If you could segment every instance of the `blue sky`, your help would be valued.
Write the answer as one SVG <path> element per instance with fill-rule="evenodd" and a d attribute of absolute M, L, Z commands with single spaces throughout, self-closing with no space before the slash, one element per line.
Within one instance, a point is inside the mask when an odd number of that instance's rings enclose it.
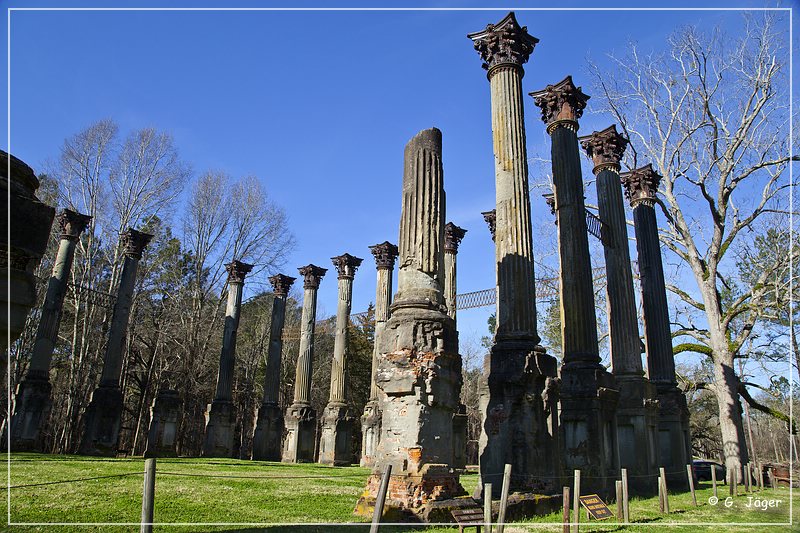
<path fill-rule="evenodd" d="M 114 118 L 123 132 L 150 126 L 172 133 L 182 156 L 199 172 L 216 168 L 234 176 L 255 175 L 262 179 L 272 199 L 285 208 L 298 245 L 281 271 L 295 276 L 297 267 L 312 263 L 331 269 L 319 293 L 320 317 L 335 313 L 336 279 L 329 257 L 347 252 L 365 259 L 354 282 L 353 312 L 364 310 L 375 294 L 375 266 L 367 246 L 386 240 L 397 242 L 404 144 L 418 131 L 435 125 L 443 131 L 447 219 L 468 230 L 459 252 L 459 293 L 488 288 L 494 284 L 494 247 L 480 212 L 494 207 L 494 178 L 488 83 L 478 57 L 466 35 L 504 17 L 508 8 L 491 11 L 19 11 L 11 12 L 10 151 L 36 169 L 57 155 L 63 140 L 98 119 Z M 662 49 L 667 36 L 683 23 L 733 28 L 742 19 L 736 11 L 526 11 L 518 6 L 544 6 L 524 1 L 515 6 L 518 20 L 541 40 L 526 67 L 523 90 L 527 93 L 571 75 L 590 94 L 586 61 L 589 56 L 601 62 L 606 51 L 622 51 L 628 38 L 638 41 L 642 49 Z M 549 152 L 549 140 L 531 98 L 524 96 L 529 155 Z M 490 307 L 459 313 L 461 338 L 476 338 L 485 333 Z M 552 218 L 538 190 L 531 190 L 534 226 L 545 228 Z M 609 117 L 591 113 L 591 101 L 581 124 L 581 134 L 609 126 Z M 11 2 L 5 6 L 110 6 L 111 2 Z M 211 2 L 172 2 L 160 6 L 194 7 L 215 6 Z M 733 1 L 707 7 L 764 5 Z M 279 5 L 252 2 L 236 4 L 243 7 Z M 557 270 L 557 257 L 541 258 Z M 606 6 L 626 7 L 635 3 L 607 2 Z M 148 4 L 128 2 L 113 6 L 144 6 Z M 697 6 L 696 1 L 671 4 Z"/>

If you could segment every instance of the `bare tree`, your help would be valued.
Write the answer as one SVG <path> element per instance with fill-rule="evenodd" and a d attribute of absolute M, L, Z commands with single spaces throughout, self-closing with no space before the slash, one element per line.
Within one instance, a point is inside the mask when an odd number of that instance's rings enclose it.
<path fill-rule="evenodd" d="M 747 456 L 739 395 L 742 388 L 734 364 L 759 319 L 759 301 L 767 295 L 763 283 L 773 274 L 767 264 L 757 280 L 727 302 L 724 295 L 736 268 L 730 250 L 753 237 L 747 233 L 761 215 L 780 210 L 780 199 L 789 185 L 784 173 L 789 160 L 788 129 L 787 37 L 772 15 L 743 17 L 741 32 L 729 39 L 720 29 L 687 27 L 670 36 L 666 52 L 645 54 L 633 43 L 625 56 L 610 55 L 615 74 L 609 77 L 598 65 L 591 65 L 602 110 L 611 114 L 631 140 L 627 163 L 633 168 L 649 162 L 663 177 L 659 191 L 659 204 L 668 224 L 661 231 L 662 244 L 687 268 L 696 288 L 669 286 L 693 314 L 674 334 L 692 340 L 675 347 L 676 352 L 692 351 L 709 356 L 713 369 L 709 389 L 716 395 L 725 460 L 728 468 L 740 468 Z"/>

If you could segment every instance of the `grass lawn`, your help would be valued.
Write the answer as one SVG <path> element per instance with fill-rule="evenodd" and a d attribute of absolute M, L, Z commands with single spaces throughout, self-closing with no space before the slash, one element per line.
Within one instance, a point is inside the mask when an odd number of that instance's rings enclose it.
<path fill-rule="evenodd" d="M 366 532 L 365 519 L 353 516 L 352 510 L 365 485 L 370 470 L 356 467 L 336 468 L 317 465 L 289 465 L 268 462 L 194 458 L 194 459 L 158 459 L 156 484 L 155 519 L 156 523 L 176 523 L 185 525 L 155 527 L 155 531 L 302 531 L 306 533 L 332 531 Z M 7 531 L 88 531 L 119 532 L 138 531 L 141 502 L 143 459 L 106 459 L 14 453 L 11 459 L 11 523 L 31 523 L 43 525 L 9 526 Z M 716 506 L 709 505 L 710 484 L 704 483 L 698 493 L 699 508 L 693 507 L 690 494 L 670 495 L 671 515 L 659 514 L 657 499 L 631 500 L 631 526 L 618 526 L 614 520 L 584 524 L 580 531 L 651 531 L 658 529 L 689 531 L 788 531 L 789 506 L 789 489 L 768 490 L 753 497 L 782 500 L 777 506 L 764 511 L 748 506 L 748 496 L 738 496 L 729 508 L 724 505 L 727 487 L 720 486 L 719 494 L 722 499 Z M 560 513 L 506 526 L 506 532 L 529 531 L 559 531 Z M 351 526 L 264 526 L 271 523 L 311 523 L 315 522 L 350 522 Z M 129 523 L 125 526 L 47 526 L 43 524 L 82 523 Z M 462 484 L 470 491 L 477 482 L 477 475 L 462 476 Z M 430 532 L 458 531 L 447 527 L 422 527 L 415 530 Z M 413 531 L 411 526 L 380 528 L 388 532 Z M 795 496 L 795 522 L 800 518 L 800 497 Z M 678 525 L 712 521 L 718 526 Z M 44 484 L 52 482 L 102 477 L 67 483 Z M 734 522 L 760 525 L 741 526 L 721 525 Z M 8 511 L 6 498 L 2 498 L 2 514 Z M 232 523 L 237 525 L 213 526 L 217 523 Z"/>

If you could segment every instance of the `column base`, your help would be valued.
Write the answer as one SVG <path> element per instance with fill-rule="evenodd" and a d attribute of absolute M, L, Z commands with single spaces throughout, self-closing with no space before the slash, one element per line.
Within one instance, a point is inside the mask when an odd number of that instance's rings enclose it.
<path fill-rule="evenodd" d="M 429 512 L 435 503 L 465 495 L 466 493 L 460 483 L 458 474 L 454 473 L 446 464 L 425 464 L 419 472 L 401 472 L 391 474 L 384 509 L 384 517 L 396 521 L 404 521 L 427 522 Z M 362 516 L 373 516 L 375 501 L 382 477 L 381 473 L 376 471 L 369 477 L 366 488 L 355 507 L 354 514 Z"/>
<path fill-rule="evenodd" d="M 322 428 L 320 442 L 319 463 L 337 466 L 345 466 L 353 463 L 353 458 L 352 442 L 354 430 L 355 418 L 351 416 L 350 411 L 345 403 L 329 403 L 324 410 L 322 420 Z"/>
<path fill-rule="evenodd" d="M 582 477 L 582 490 L 589 494 L 596 493 L 604 498 L 613 495 L 615 488 L 614 481 L 619 474 L 618 467 L 618 452 L 616 418 L 616 411 L 619 395 L 613 376 L 598 363 L 570 362 L 561 367 L 561 426 L 565 475 L 570 476 L 575 469 L 580 469 Z"/>
<path fill-rule="evenodd" d="M 553 493 L 559 489 L 560 461 L 557 428 L 550 425 L 551 389 L 548 384 L 555 382 L 558 362 L 541 347 L 528 343 L 501 342 L 493 346 L 490 353 L 485 360 L 480 402 L 483 420 L 479 446 L 480 479 L 475 494 L 477 498 L 481 497 L 484 482 L 491 482 L 494 496 L 499 498 L 505 464 L 512 464 L 511 490 L 520 492 Z"/>
<path fill-rule="evenodd" d="M 617 434 L 619 450 L 620 468 L 627 468 L 629 493 L 638 496 L 651 496 L 657 493 L 658 456 L 657 443 L 658 405 L 656 387 L 641 375 L 615 375 L 620 394 L 617 410 Z"/>
<path fill-rule="evenodd" d="M 144 457 L 177 457 L 176 439 L 179 429 L 180 415 L 182 411 L 183 403 L 178 392 L 170 389 L 163 389 L 158 392 L 151 408 L 151 416 L 147 439 L 147 445 Z"/>
<path fill-rule="evenodd" d="M 17 387 L 15 398 L 15 407 L 10 426 L 11 452 L 36 451 L 42 451 L 42 431 L 49 414 L 51 406 L 51 396 L 52 386 L 48 379 L 25 378 Z"/>
<path fill-rule="evenodd" d="M 692 461 L 689 427 L 689 414 L 685 394 L 674 384 L 661 384 L 656 384 L 658 395 L 658 456 L 659 466 L 665 468 L 669 489 L 688 490 L 688 479 L 685 466 Z"/>
<path fill-rule="evenodd" d="M 375 463 L 376 454 L 380 439 L 382 416 L 378 400 L 370 400 L 365 406 L 364 413 L 361 418 L 362 438 L 362 443 L 360 465 L 362 467 L 372 467 Z"/>
<path fill-rule="evenodd" d="M 285 416 L 286 436 L 282 461 L 289 463 L 314 462 L 314 455 L 316 439 L 316 412 L 309 404 L 293 404 L 288 408 Z"/>
<path fill-rule="evenodd" d="M 254 433 L 253 438 L 253 449 L 252 460 L 275 461 L 281 461 L 281 441 L 284 429 L 284 421 L 283 412 L 277 404 L 273 403 L 262 403 L 257 413 Z"/>
<path fill-rule="evenodd" d="M 466 406 L 463 404 L 459 404 L 457 412 L 453 414 L 453 468 L 463 470 L 466 468 L 467 460 L 466 456 L 467 452 L 467 421 Z"/>
<path fill-rule="evenodd" d="M 215 399 L 208 406 L 206 414 L 206 424 L 204 441 L 201 455 L 205 457 L 220 457 L 229 458 L 233 457 L 236 419 L 236 411 L 232 401 Z"/>
<path fill-rule="evenodd" d="M 89 405 L 86 410 L 84 417 L 85 422 L 83 436 L 79 450 L 79 454 L 97 456 L 115 456 L 118 451 L 119 437 L 123 407 L 123 397 L 119 386 L 106 386 L 102 385 L 93 392 Z"/>

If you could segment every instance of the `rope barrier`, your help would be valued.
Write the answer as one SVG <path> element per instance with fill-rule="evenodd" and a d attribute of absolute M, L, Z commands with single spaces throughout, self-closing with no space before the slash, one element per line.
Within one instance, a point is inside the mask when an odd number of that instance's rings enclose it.
<path fill-rule="evenodd" d="M 287 476 L 270 476 L 226 475 L 208 474 L 188 473 L 170 472 L 158 471 L 157 475 L 168 475 L 180 477 L 194 477 L 228 479 L 265 479 L 269 480 L 278 479 L 364 479 L 367 475 L 336 475 L 332 476 L 328 475 Z"/>
<path fill-rule="evenodd" d="M 87 478 L 81 478 L 69 480 L 64 480 L 47 482 L 0 487 L 0 490 L 7 490 L 12 489 L 34 487 L 52 485 L 87 481 L 134 476 L 141 476 L 143 472 L 134 472 L 132 473 L 119 474 L 115 475 L 99 476 Z"/>

